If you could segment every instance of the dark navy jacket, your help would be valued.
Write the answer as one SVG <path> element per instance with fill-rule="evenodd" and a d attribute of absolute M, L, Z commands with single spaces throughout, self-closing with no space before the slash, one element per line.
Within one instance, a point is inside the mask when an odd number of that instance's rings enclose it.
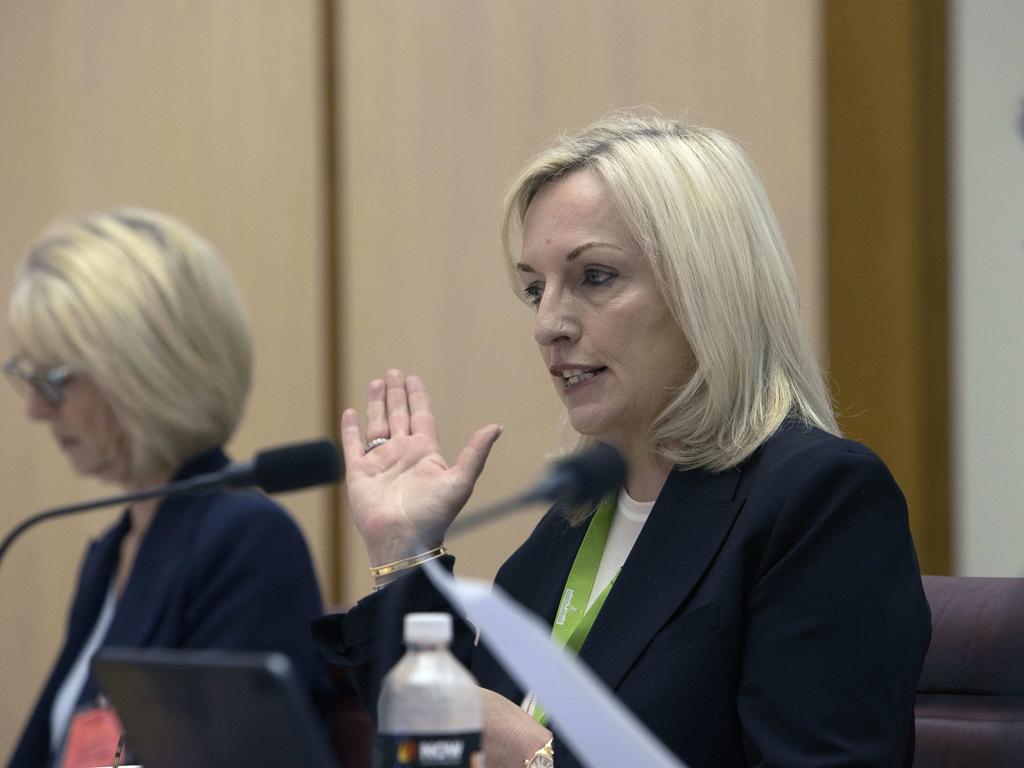
<path fill-rule="evenodd" d="M 883 463 L 865 447 L 801 425 L 786 424 L 736 470 L 718 474 L 680 470 L 671 474 L 578 655 L 667 746 L 693 768 L 720 766 L 910 766 L 913 750 L 913 695 L 930 637 L 930 620 L 902 495 Z M 372 712 L 382 675 L 400 653 L 397 618 L 406 610 L 445 610 L 444 602 L 418 572 L 361 601 L 350 613 L 324 618 L 315 627 L 319 639 L 349 671 Z M 570 526 L 553 510 L 500 569 L 495 582 L 550 624 L 586 526 Z M 519 703 L 524 693 L 483 646 L 474 648 L 468 629 L 453 646 L 481 684 Z M 581 765 L 559 740 L 555 720 L 555 765 L 562 768 Z"/>
<path fill-rule="evenodd" d="M 322 612 L 320 594 L 306 542 L 292 518 L 276 503 L 257 492 L 222 492 L 173 498 L 162 502 L 140 545 L 133 568 L 102 646 L 203 649 L 278 650 L 290 656 L 299 676 L 313 692 L 322 693 L 328 683 L 325 670 L 309 633 L 309 620 Z M 11 761 L 12 768 L 39 768 L 49 763 L 49 715 L 56 692 L 93 629 L 118 562 L 120 542 L 131 526 L 128 515 L 91 544 L 85 556 L 69 617 L 66 640 Z M 198 456 L 184 466 L 175 479 L 218 470 L 229 462 L 219 449 Z M 94 701 L 99 691 L 90 678 L 79 702 Z"/>

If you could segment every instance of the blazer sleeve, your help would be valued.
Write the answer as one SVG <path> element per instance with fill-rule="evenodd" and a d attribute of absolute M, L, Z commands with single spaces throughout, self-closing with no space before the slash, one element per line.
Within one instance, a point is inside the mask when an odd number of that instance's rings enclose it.
<path fill-rule="evenodd" d="M 409 612 L 444 612 L 453 614 L 454 633 L 451 650 L 464 666 L 471 668 L 475 651 L 475 631 L 458 617 L 457 613 L 432 585 L 421 568 L 391 582 L 385 589 L 367 595 L 347 612 L 325 616 L 312 622 L 313 635 L 330 662 L 345 667 L 362 703 L 376 720 L 377 704 L 384 676 L 404 653 L 402 624 L 404 615 Z M 453 570 L 454 557 L 447 555 L 439 559 L 439 563 L 448 570 Z"/>
<path fill-rule="evenodd" d="M 913 748 L 913 694 L 930 636 L 930 619 L 911 536 L 904 498 L 883 463 L 867 449 L 844 442 L 845 449 L 827 451 L 815 460 L 778 468 L 779 485 L 788 489 L 764 551 L 757 577 L 748 595 L 738 704 L 748 765 L 797 767 L 825 765 L 888 766 L 908 765 Z"/>
<path fill-rule="evenodd" d="M 287 654 L 312 691 L 323 693 L 328 676 L 308 632 L 308 621 L 322 612 L 319 589 L 311 558 L 300 530 L 290 516 L 274 503 L 253 493 L 233 499 L 230 509 L 211 509 L 204 515 L 188 568 L 187 599 L 183 624 L 184 647 L 258 651 L 275 650 Z"/>

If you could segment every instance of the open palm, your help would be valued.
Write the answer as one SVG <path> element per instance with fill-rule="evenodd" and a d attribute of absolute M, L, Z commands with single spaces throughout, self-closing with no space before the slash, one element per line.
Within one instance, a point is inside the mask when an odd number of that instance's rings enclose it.
<path fill-rule="evenodd" d="M 345 410 L 341 422 L 341 439 L 346 465 L 346 481 L 353 518 L 362 537 L 372 564 L 377 565 L 402 559 L 439 545 L 447 529 L 468 499 L 483 468 L 491 447 L 500 434 L 501 428 L 493 423 L 476 431 L 451 466 L 441 454 L 430 398 L 421 380 L 415 376 L 406 377 L 400 370 L 390 370 L 385 379 L 372 381 L 368 389 L 365 436 L 360 432 L 357 412 L 353 409 Z M 387 442 L 369 451 L 365 450 L 366 441 L 386 437 Z"/>

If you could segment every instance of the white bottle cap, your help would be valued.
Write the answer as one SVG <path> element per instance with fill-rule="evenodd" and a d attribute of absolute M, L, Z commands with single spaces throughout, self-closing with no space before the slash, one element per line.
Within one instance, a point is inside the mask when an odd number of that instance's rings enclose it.
<path fill-rule="evenodd" d="M 450 643 L 453 632 L 451 615 L 447 613 L 409 613 L 404 616 L 404 639 L 406 644 L 431 644 Z"/>

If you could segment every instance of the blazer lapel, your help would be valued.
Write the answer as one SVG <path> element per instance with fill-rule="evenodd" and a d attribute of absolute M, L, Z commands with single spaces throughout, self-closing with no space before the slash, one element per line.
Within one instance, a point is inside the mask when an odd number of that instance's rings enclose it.
<path fill-rule="evenodd" d="M 559 518 L 557 533 L 550 536 L 544 548 L 532 554 L 533 558 L 513 584 L 505 584 L 504 588 L 514 590 L 516 601 L 542 619 L 550 627 L 553 622 L 568 575 L 587 528 L 587 523 L 573 528 Z M 485 659 L 476 659 L 474 672 L 482 678 L 487 677 L 489 687 L 513 701 L 520 701 L 525 693 L 506 671 L 488 651 Z M 562 512 L 554 509 L 550 514 L 561 518 Z"/>
<path fill-rule="evenodd" d="M 206 504 L 193 496 L 182 496 L 163 500 L 139 547 L 125 590 L 120 600 L 104 645 L 146 647 L 164 616 L 168 595 L 177 579 L 187 571 L 182 564 L 191 550 L 190 541 L 194 535 L 195 525 Z M 222 450 L 215 449 L 194 457 L 180 469 L 171 480 L 178 480 L 219 469 L 229 462 Z"/>
<path fill-rule="evenodd" d="M 144 647 L 164 612 L 167 595 L 178 573 L 183 572 L 181 562 L 188 550 L 185 541 L 190 534 L 191 526 L 187 525 L 172 499 L 162 504 L 145 535 L 137 553 L 128 581 L 103 645 Z"/>
<path fill-rule="evenodd" d="M 672 472 L 579 654 L 611 688 L 615 688 L 646 646 L 688 596 L 713 560 L 730 529 L 742 504 L 734 499 L 741 470 L 715 474 L 694 470 L 685 472 Z"/>
<path fill-rule="evenodd" d="M 584 524 L 572 528 L 567 524 L 549 543 L 544 562 L 538 565 L 537 572 L 545 574 L 545 578 L 535 580 L 536 590 L 529 601 L 522 604 L 546 620 L 549 625 L 553 622 L 571 569 L 586 532 L 589 523 L 589 519 Z"/>
<path fill-rule="evenodd" d="M 93 630 L 109 588 L 110 583 L 118 559 L 120 543 L 130 527 L 127 511 L 118 523 L 92 544 L 84 563 L 79 581 L 79 590 L 75 597 L 70 614 L 66 641 L 64 651 L 76 657 Z M 69 658 L 69 664 L 75 659 Z"/>

